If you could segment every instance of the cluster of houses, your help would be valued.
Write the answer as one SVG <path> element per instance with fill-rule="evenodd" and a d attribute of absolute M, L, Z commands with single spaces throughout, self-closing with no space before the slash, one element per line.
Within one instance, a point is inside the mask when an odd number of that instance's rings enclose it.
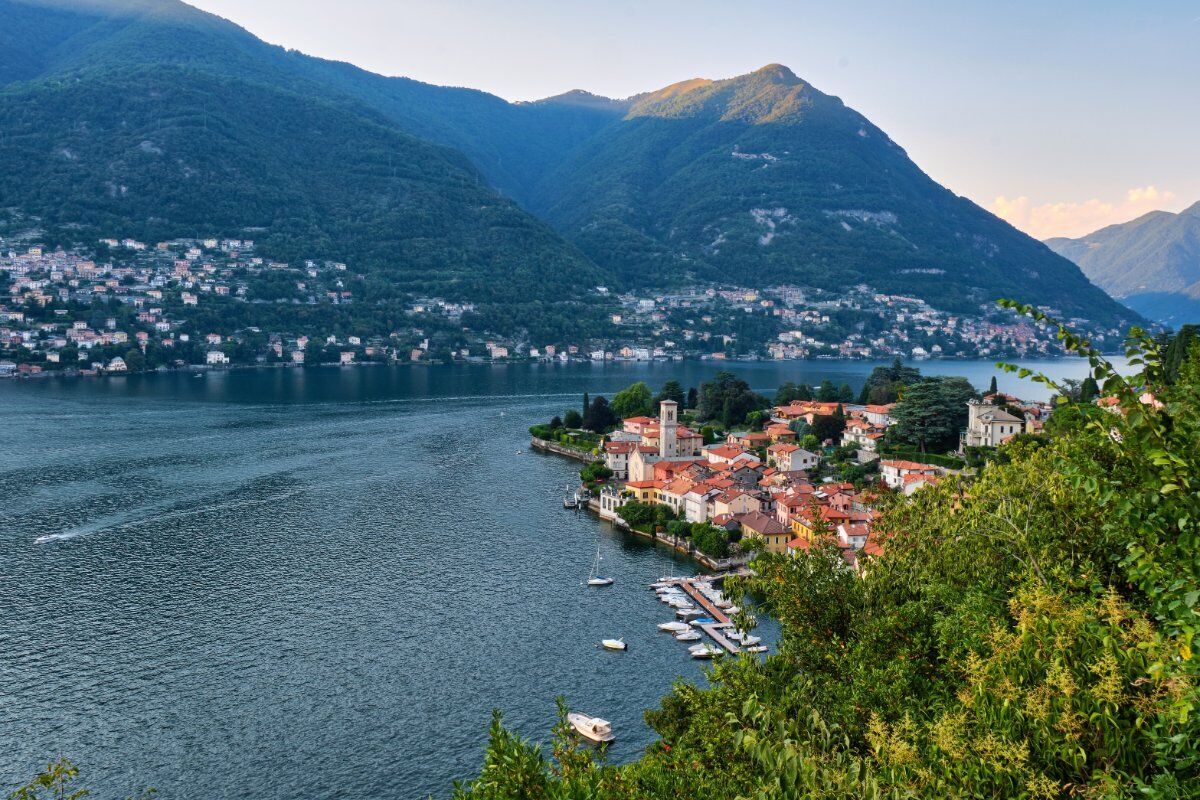
<path fill-rule="evenodd" d="M 1044 355 L 1062 352 L 1053 331 L 984 304 L 977 315 L 955 314 L 936 309 L 920 298 L 879 292 L 864 284 L 833 291 L 792 286 L 777 286 L 760 289 L 733 287 L 703 287 L 680 293 L 645 296 L 631 294 L 618 297 L 622 309 L 610 317 L 625 339 L 636 340 L 610 348 L 609 357 L 642 359 L 657 357 L 662 353 L 682 352 L 712 359 L 722 359 L 754 353 L 774 359 L 987 357 L 1003 353 L 1022 355 Z M 773 331 L 772 338 L 761 342 L 739 341 L 734 322 L 749 315 L 764 318 L 758 329 Z M 1120 340 L 1119 329 L 1091 331 L 1095 341 Z M 1069 323 L 1084 330 L 1095 328 L 1086 320 L 1074 319 Z"/>
<path fill-rule="evenodd" d="M 663 400 L 658 417 L 636 417 L 625 420 L 623 428 L 611 434 L 603 446 L 606 465 L 613 471 L 613 480 L 600 491 L 599 512 L 602 518 L 615 519 L 622 505 L 631 500 L 667 505 L 689 522 L 707 522 L 743 537 L 757 537 L 770 553 L 806 549 L 817 536 L 826 532 L 836 537 L 848 562 L 855 563 L 859 551 L 878 549 L 870 537 L 871 522 L 878 514 L 870 509 L 869 493 L 860 493 L 849 483 L 814 482 L 810 476 L 820 463 L 820 456 L 797 446 L 795 432 L 782 420 L 774 421 L 762 431 L 730 434 L 725 441 L 705 446 L 701 435 L 679 422 L 676 402 Z"/>
<path fill-rule="evenodd" d="M 892 405 L 856 405 L 801 400 L 773 408 L 771 421 L 760 431 L 729 433 L 725 440 L 706 445 L 701 435 L 680 422 L 678 404 L 664 399 L 657 417 L 631 417 L 601 445 L 605 463 L 613 474 L 600 493 L 598 510 L 602 518 L 617 519 L 621 507 L 630 500 L 667 505 L 689 522 L 708 522 L 744 537 L 757 537 L 768 552 L 784 553 L 807 550 L 819 533 L 833 536 L 849 564 L 856 564 L 858 552 L 881 553 L 881 544 L 873 536 L 872 524 L 879 514 L 871 506 L 881 488 L 858 491 L 853 484 L 815 478 L 822 456 L 799 446 L 793 424 L 797 419 L 812 424 L 816 417 L 842 413 L 847 420 L 841 443 L 857 447 L 862 460 L 877 460 L 881 486 L 908 495 L 939 482 L 949 470 L 939 466 L 902 459 L 879 459 L 877 448 L 888 427 L 893 424 Z M 1051 408 L 1046 404 L 1024 402 L 998 393 L 968 404 L 968 426 L 961 439 L 963 446 L 997 446 L 1019 433 L 1039 430 Z M 1005 407 L 1024 411 L 1023 418 L 1008 412 Z"/>

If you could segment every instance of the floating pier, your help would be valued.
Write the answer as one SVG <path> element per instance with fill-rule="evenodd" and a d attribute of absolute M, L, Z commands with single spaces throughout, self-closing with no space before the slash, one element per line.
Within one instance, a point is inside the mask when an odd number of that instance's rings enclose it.
<path fill-rule="evenodd" d="M 731 654 L 737 654 L 741 652 L 740 648 L 723 634 L 723 630 L 730 628 L 732 624 L 727 614 L 708 598 L 696 585 L 696 579 L 689 578 L 671 581 L 670 585 L 676 586 L 690 597 L 695 604 L 706 612 L 707 616 L 716 622 L 709 624 L 697 626 L 719 646 Z"/>

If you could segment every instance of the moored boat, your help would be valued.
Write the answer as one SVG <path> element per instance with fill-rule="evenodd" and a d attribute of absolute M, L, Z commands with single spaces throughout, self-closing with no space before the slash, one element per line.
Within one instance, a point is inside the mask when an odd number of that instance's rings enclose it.
<path fill-rule="evenodd" d="M 584 738 L 594 743 L 608 743 L 615 740 L 615 736 L 612 731 L 610 723 L 603 719 L 576 712 L 569 712 L 567 716 L 567 720 L 574 730 Z"/>
<path fill-rule="evenodd" d="M 601 559 L 600 550 L 598 546 L 595 560 L 594 561 L 586 583 L 589 586 L 597 587 L 610 585 L 614 583 L 614 579 L 599 576 L 599 567 Z"/>
<path fill-rule="evenodd" d="M 687 642 L 692 641 L 699 641 L 701 638 L 701 634 L 694 630 L 689 630 L 676 634 L 674 638 L 679 641 Z"/>
<path fill-rule="evenodd" d="M 627 645 L 620 639 L 603 639 L 601 645 L 603 648 L 608 650 L 623 651 L 627 649 Z"/>
<path fill-rule="evenodd" d="M 676 633 L 680 633 L 689 630 L 690 626 L 686 623 L 678 621 L 669 621 L 671 622 L 662 623 L 657 626 L 661 631 Z"/>
<path fill-rule="evenodd" d="M 693 658 L 700 659 L 710 659 L 717 655 L 721 654 L 723 651 L 712 645 L 707 643 L 703 643 L 689 648 L 689 652 Z"/>

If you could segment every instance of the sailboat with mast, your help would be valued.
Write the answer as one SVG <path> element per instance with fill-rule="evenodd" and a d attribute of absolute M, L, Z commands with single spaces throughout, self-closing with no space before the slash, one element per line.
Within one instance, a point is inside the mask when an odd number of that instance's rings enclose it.
<path fill-rule="evenodd" d="M 601 557 L 599 546 L 587 581 L 587 585 L 596 587 L 612 585 L 614 582 L 613 578 L 602 577 L 599 572 Z"/>

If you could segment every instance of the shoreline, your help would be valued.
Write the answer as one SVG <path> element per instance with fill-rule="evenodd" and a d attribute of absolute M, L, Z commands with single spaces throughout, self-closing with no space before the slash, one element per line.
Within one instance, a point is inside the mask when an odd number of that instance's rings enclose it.
<path fill-rule="evenodd" d="M 620 530 L 647 541 L 667 546 L 677 553 L 684 555 L 704 568 L 717 572 L 740 568 L 749 563 L 753 556 L 720 560 L 714 559 L 692 547 L 690 540 L 679 540 L 674 537 L 648 533 L 634 529 L 619 517 L 607 518 L 601 512 L 599 497 L 589 496 L 584 508 L 600 522 L 606 522 Z M 530 448 L 538 452 L 551 454 L 586 463 L 596 460 L 594 456 L 577 451 L 557 443 L 531 436 Z"/>
<path fill-rule="evenodd" d="M 527 359 L 523 360 L 433 361 L 418 361 L 387 363 L 372 362 L 299 364 L 288 363 L 219 365 L 202 364 L 162 368 L 138 372 L 108 372 L 88 374 L 78 370 L 45 370 L 32 374 L 16 372 L 0 375 L 0 380 L 65 379 L 82 379 L 145 376 L 189 372 L 214 373 L 254 370 L 298 370 L 336 367 L 342 369 L 396 367 L 473 366 L 524 366 L 531 365 L 554 366 L 677 364 L 681 363 L 734 364 L 758 363 L 765 364 L 816 364 L 890 363 L 888 358 L 873 359 L 859 358 L 833 358 L 775 359 L 753 358 L 715 359 L 687 356 L 674 359 L 640 360 L 614 359 L 601 362 L 583 359 L 564 362 Z M 904 364 L 938 363 L 943 362 L 960 363 L 1017 361 L 1026 360 L 1045 362 L 1084 360 L 1079 356 L 1068 354 L 1047 355 L 1041 354 L 1031 359 L 1026 356 L 927 358 L 920 359 L 900 358 Z M 1122 357 L 1122 353 L 1101 353 L 1105 358 Z"/>

